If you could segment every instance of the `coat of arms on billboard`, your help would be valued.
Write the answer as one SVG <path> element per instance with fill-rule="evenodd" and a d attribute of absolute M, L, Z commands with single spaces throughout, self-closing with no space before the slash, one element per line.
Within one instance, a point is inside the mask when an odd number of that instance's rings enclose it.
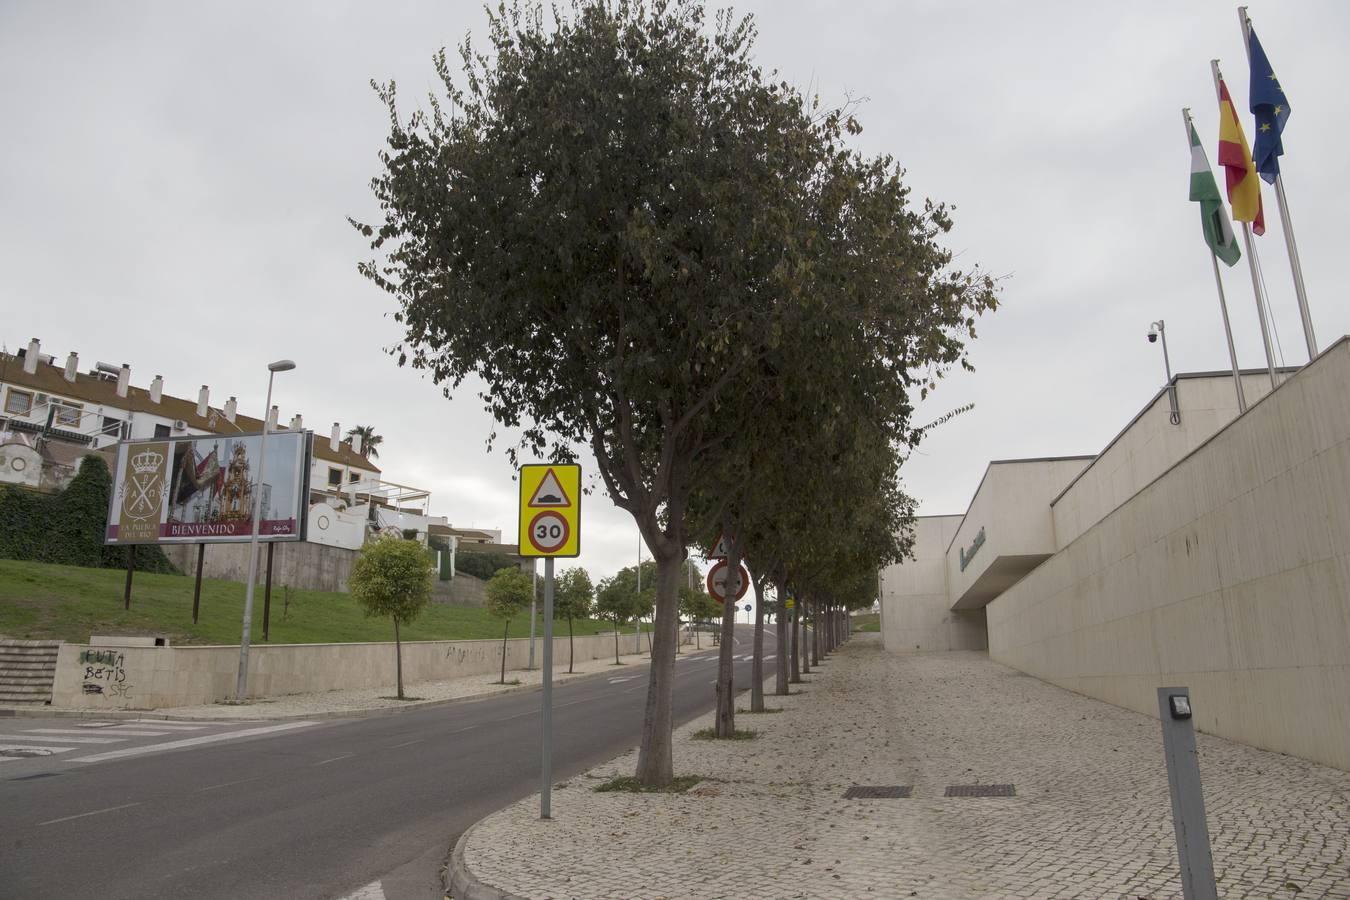
<path fill-rule="evenodd" d="M 122 540 L 154 540 L 158 538 L 160 521 L 167 487 L 165 479 L 165 463 L 167 459 L 167 444 L 143 445 L 136 453 L 128 456 L 120 487 L 119 534 Z"/>

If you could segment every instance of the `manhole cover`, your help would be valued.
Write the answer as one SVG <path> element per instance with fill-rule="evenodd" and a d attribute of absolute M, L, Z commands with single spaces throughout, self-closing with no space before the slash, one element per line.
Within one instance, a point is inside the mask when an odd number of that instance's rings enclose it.
<path fill-rule="evenodd" d="M 1013 784 L 988 784 L 986 785 L 951 785 L 946 788 L 944 796 L 949 797 L 1014 797 L 1016 792 Z"/>
<path fill-rule="evenodd" d="M 896 786 L 853 786 L 848 788 L 844 796 L 845 799 L 893 799 L 910 798 L 913 789 L 913 785 L 898 785 Z"/>

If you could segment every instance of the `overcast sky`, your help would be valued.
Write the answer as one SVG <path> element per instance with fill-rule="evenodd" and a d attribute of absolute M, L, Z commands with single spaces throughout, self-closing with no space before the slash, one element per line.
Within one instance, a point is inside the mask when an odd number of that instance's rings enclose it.
<path fill-rule="evenodd" d="M 388 124 L 367 81 L 395 78 L 408 104 L 434 86 L 431 53 L 471 32 L 486 45 L 481 5 L 453 0 L 418 3 L 89 3 L 0 0 L 0 240 L 3 340 L 11 352 L 36 335 L 46 352 L 131 365 L 137 385 L 164 374 L 167 392 L 190 398 L 206 383 L 217 406 L 233 393 L 247 412 L 261 415 L 267 361 L 291 356 L 300 368 L 279 378 L 276 395 L 284 421 L 297 411 L 323 435 L 332 422 L 372 424 L 385 438 L 380 462 L 388 479 L 433 490 L 432 511 L 457 524 L 515 529 L 516 489 L 504 454 L 484 452 L 491 424 L 469 389 L 453 401 L 381 352 L 399 337 L 388 298 L 355 273 L 368 250 L 343 217 L 376 218 L 368 186 Z M 970 401 L 976 409 L 938 430 L 900 474 L 924 513 L 962 513 L 990 458 L 1096 453 L 1164 381 L 1159 348 L 1144 339 L 1150 320 L 1165 317 L 1176 371 L 1227 367 L 1214 287 L 1194 205 L 1187 201 L 1188 157 L 1179 110 L 1189 104 L 1213 163 L 1218 115 L 1207 61 L 1222 58 L 1235 101 L 1245 110 L 1248 75 L 1232 2 L 1146 3 L 761 0 L 736 6 L 758 17 L 760 63 L 828 101 L 863 96 L 861 146 L 897 157 L 917 194 L 957 205 L 951 243 L 961 261 L 1005 277 L 1002 309 L 980 322 L 972 375 L 954 375 L 919 412 L 921 422 Z M 1321 346 L 1350 330 L 1350 311 L 1331 266 L 1343 236 L 1344 164 L 1334 162 L 1350 143 L 1343 59 L 1350 42 L 1350 3 L 1258 2 L 1249 11 L 1292 105 L 1283 167 Z M 634 561 L 637 536 L 632 520 L 598 495 L 586 507 L 582 562 L 599 579 Z M 1259 243 L 1287 363 L 1306 359 L 1273 196 L 1266 190 L 1268 233 Z M 1245 262 L 1225 275 L 1242 365 L 1264 365 Z"/>

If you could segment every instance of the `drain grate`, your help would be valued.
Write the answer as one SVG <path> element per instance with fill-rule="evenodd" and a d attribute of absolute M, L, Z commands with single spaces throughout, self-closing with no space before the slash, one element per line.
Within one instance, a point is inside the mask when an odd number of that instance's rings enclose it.
<path fill-rule="evenodd" d="M 1015 787 L 1011 784 L 994 784 L 980 785 L 948 785 L 943 796 L 948 797 L 1015 797 Z"/>
<path fill-rule="evenodd" d="M 897 799 L 910 798 L 913 789 L 913 785 L 896 785 L 892 786 L 851 786 L 844 795 L 844 799 Z"/>

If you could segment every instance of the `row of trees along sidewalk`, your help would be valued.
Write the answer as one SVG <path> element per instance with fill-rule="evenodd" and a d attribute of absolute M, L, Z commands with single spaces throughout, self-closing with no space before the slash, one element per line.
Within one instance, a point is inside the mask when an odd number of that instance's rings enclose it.
<path fill-rule="evenodd" d="M 756 573 L 757 590 L 800 596 L 822 640 L 835 609 L 872 600 L 875 569 L 905 553 L 913 504 L 896 487 L 897 464 L 919 436 L 911 424 L 912 402 L 964 356 L 977 316 L 997 305 L 994 281 L 974 270 L 958 270 L 940 240 L 952 225 L 944 204 L 913 201 L 891 156 L 870 157 L 849 146 L 861 129 L 851 105 L 830 108 L 763 72 L 752 56 L 754 25 L 725 11 L 710 19 L 698 0 L 620 3 L 576 0 L 554 20 L 537 4 L 510 5 L 488 14 L 488 52 L 463 44 L 458 77 L 443 52 L 433 60 L 444 93 L 405 117 L 392 82 L 374 85 L 388 111 L 390 132 L 373 188 L 384 222 L 352 224 L 371 240 L 373 254 L 360 271 L 397 300 L 404 338 L 394 351 L 399 362 L 427 372 L 449 393 L 476 375 L 486 408 L 503 426 L 523 426 L 522 442 L 507 453 L 563 461 L 588 452 L 612 502 L 632 515 L 655 562 L 652 668 L 636 775 L 648 787 L 672 781 L 672 688 L 683 565 L 690 545 L 707 544 L 722 528 Z M 720 734 L 731 724 L 730 640 L 724 642 Z"/>

